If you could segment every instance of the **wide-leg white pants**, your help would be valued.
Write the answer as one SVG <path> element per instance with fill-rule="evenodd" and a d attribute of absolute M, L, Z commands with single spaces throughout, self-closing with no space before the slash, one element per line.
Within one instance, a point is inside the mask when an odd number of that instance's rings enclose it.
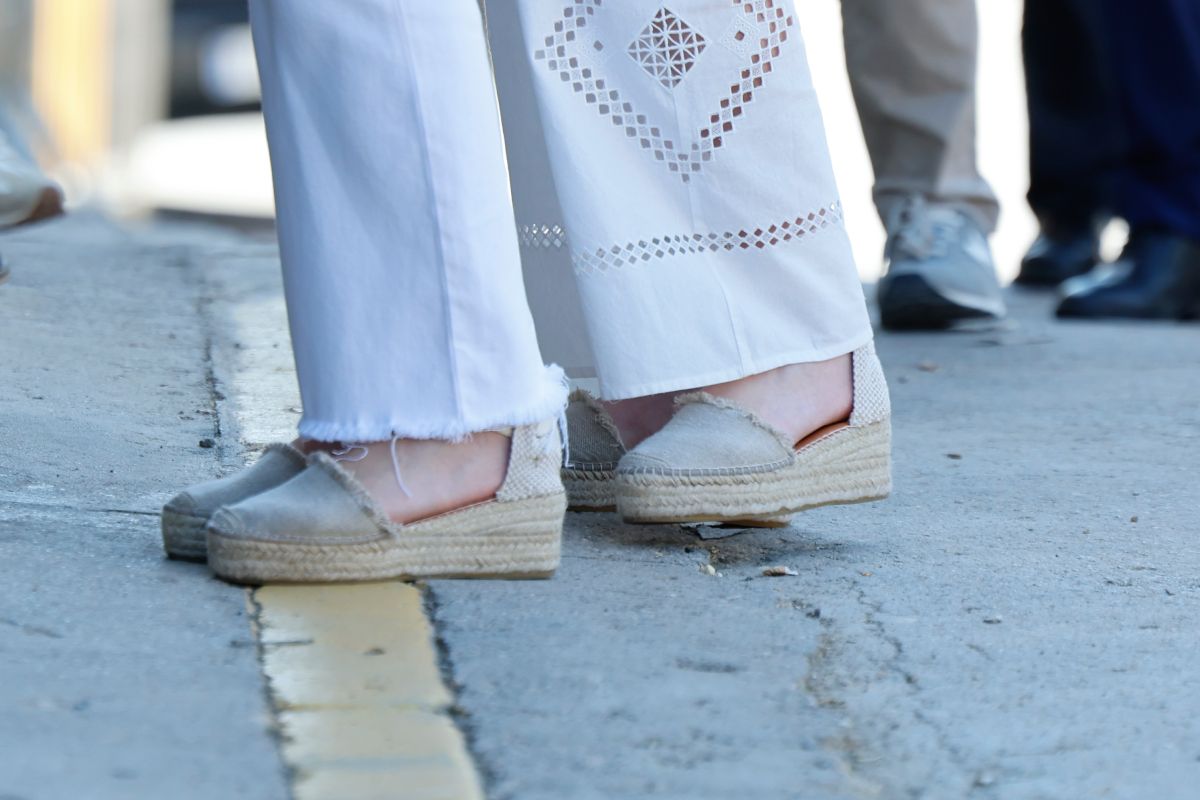
<path fill-rule="evenodd" d="M 790 0 L 676 0 L 668 7 L 603 0 L 523 0 L 494 4 L 490 18 L 509 134 L 511 163 L 521 219 L 514 217 L 493 84 L 477 0 L 348 0 L 336 3 L 251 0 L 275 182 L 286 293 L 304 410 L 300 434 L 317 439 L 453 438 L 491 427 L 551 417 L 564 401 L 560 370 L 543 366 L 522 285 L 520 242 L 525 244 L 531 287 L 551 286 L 584 320 L 603 396 L 616 399 L 707 385 L 793 363 L 826 359 L 855 349 L 872 335 L 850 253 L 798 26 Z M 543 342 L 572 339 L 577 319 L 542 293 Z M 579 299 L 569 297 L 571 272 Z"/>

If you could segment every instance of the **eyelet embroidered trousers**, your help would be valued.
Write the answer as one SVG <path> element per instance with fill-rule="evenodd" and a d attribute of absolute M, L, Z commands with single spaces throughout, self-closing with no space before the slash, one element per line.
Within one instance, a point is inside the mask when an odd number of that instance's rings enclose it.
<path fill-rule="evenodd" d="M 601 0 L 522 0 L 495 4 L 489 23 L 509 140 L 507 162 L 487 44 L 477 0 L 349 0 L 337 3 L 252 0 L 251 10 L 273 168 L 285 289 L 304 412 L 299 433 L 314 439 L 455 438 L 493 427 L 526 423 L 556 415 L 565 398 L 561 369 L 545 366 L 538 343 L 586 342 L 605 399 L 619 399 L 710 385 L 793 363 L 829 359 L 867 343 L 872 333 L 846 236 L 795 11 L 790 0 L 676 0 L 669 6 Z M 539 296 L 537 334 L 526 298 L 526 284 Z M 513 194 L 523 214 L 549 213 L 516 223 Z"/>

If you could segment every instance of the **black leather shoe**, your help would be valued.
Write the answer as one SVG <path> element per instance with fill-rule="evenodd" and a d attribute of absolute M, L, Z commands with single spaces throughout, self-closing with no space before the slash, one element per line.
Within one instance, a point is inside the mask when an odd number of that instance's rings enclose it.
<path fill-rule="evenodd" d="M 1053 231 L 1043 229 L 1021 262 L 1020 272 L 1015 280 L 1017 284 L 1029 287 L 1054 287 L 1071 278 L 1088 273 L 1099 263 L 1100 238 L 1097 230 L 1093 225 L 1069 230 Z"/>
<path fill-rule="evenodd" d="M 1057 310 L 1057 316 L 1064 318 L 1111 318 L 1185 320 L 1200 318 L 1200 242 L 1167 232 L 1142 230 L 1134 232 L 1120 258 L 1112 264 L 1098 267 L 1087 275 L 1068 281 L 1063 287 L 1064 296 Z"/>

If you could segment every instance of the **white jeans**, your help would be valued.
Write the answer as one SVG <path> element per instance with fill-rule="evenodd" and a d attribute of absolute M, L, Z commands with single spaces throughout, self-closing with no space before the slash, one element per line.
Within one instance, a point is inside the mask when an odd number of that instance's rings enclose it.
<path fill-rule="evenodd" d="M 253 0 L 251 5 L 276 186 L 279 230 L 292 335 L 304 407 L 300 434 L 317 439 L 445 438 L 552 417 L 565 399 L 560 370 L 543 365 L 521 279 L 521 240 L 526 245 L 527 282 L 540 298 L 542 343 L 578 343 L 581 314 L 604 398 L 617 399 L 714 384 L 796 362 L 823 360 L 848 352 L 871 339 L 870 325 L 847 241 L 797 22 L 789 0 L 677 0 L 669 6 L 580 0 L 497 1 L 490 18 L 520 221 L 515 219 L 484 33 L 476 0 L 347 0 L 337 3 Z"/>

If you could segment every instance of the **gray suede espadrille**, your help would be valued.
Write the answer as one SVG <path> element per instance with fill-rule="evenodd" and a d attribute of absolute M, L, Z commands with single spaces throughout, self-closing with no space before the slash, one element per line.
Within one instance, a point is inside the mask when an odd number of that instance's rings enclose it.
<path fill-rule="evenodd" d="M 576 390 L 571 394 L 566 412 L 568 433 L 568 453 L 562 472 L 562 478 L 568 501 L 568 509 L 574 511 L 616 511 L 615 476 L 617 464 L 626 451 L 614 422 L 601 403 L 586 391 Z"/>
<path fill-rule="evenodd" d="M 824 505 L 873 501 L 889 495 L 891 487 L 890 452 L 890 403 L 885 378 L 872 343 L 853 352 L 853 410 L 847 422 L 822 429 L 796 444 L 738 405 L 702 392 L 679 397 L 677 413 L 663 429 L 621 458 L 616 481 L 618 511 L 629 521 L 641 523 L 675 523 L 743 520 L 784 515 Z"/>
<path fill-rule="evenodd" d="M 208 525 L 208 562 L 218 576 L 237 583 L 354 581 L 392 578 L 453 577 L 494 577 L 517 578 L 549 577 L 559 564 L 562 525 L 566 501 L 560 477 L 561 445 L 557 420 L 513 429 L 507 476 L 493 499 L 408 524 L 392 523 L 352 474 L 323 452 L 312 455 L 304 472 L 285 484 L 217 512 Z"/>
<path fill-rule="evenodd" d="M 204 560 L 206 556 L 206 526 L 212 515 L 222 506 L 234 504 L 284 483 L 304 470 L 307 462 L 303 453 L 288 444 L 272 444 L 266 448 L 255 464 L 232 475 L 190 487 L 173 498 L 163 507 L 161 515 L 162 536 L 164 549 L 169 557 L 192 560 Z"/>

